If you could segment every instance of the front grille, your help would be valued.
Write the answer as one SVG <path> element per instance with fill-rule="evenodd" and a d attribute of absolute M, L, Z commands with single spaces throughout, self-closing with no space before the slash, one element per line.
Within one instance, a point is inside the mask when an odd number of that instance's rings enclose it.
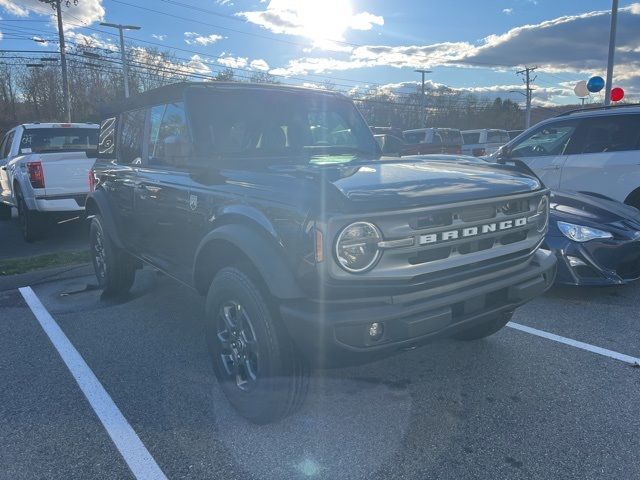
<path fill-rule="evenodd" d="M 508 246 L 529 242 L 532 252 L 542 235 L 536 230 L 538 222 L 529 222 L 529 217 L 535 216 L 540 194 L 502 200 L 485 202 L 479 205 L 470 205 L 445 207 L 442 210 L 419 214 L 408 222 L 416 238 L 416 246 L 408 257 L 408 264 L 417 265 L 445 260 L 454 256 L 463 256 Z M 501 225 L 513 225 L 509 228 L 500 229 Z M 457 232 L 456 237 L 452 238 L 453 232 Z M 433 240 L 435 234 L 438 240 Z M 501 222 L 512 222 L 506 224 Z"/>
<path fill-rule="evenodd" d="M 538 226 L 536 211 L 541 197 L 548 192 L 537 192 L 506 197 L 466 202 L 406 211 L 392 211 L 369 216 L 365 219 L 379 226 L 384 241 L 390 245 L 383 248 L 379 261 L 373 269 L 359 276 L 360 280 L 380 281 L 415 280 L 424 276 L 434 278 L 457 271 L 467 276 L 482 265 L 498 264 L 513 255 L 523 258 L 534 252 L 541 242 L 544 235 L 536 230 Z M 346 224 L 363 218 L 354 216 L 347 218 L 333 218 L 329 230 L 329 237 L 333 239 Z M 350 275 L 335 266 L 332 270 L 332 276 L 336 279 L 351 279 Z M 400 241 L 397 246 L 392 246 L 395 240 Z"/>

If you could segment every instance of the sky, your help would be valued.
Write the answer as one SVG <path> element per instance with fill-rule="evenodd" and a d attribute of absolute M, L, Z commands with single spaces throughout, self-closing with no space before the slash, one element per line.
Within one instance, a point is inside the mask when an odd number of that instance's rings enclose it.
<path fill-rule="evenodd" d="M 313 85 L 333 84 L 335 88 L 356 93 L 376 89 L 398 92 L 414 91 L 421 77 L 414 70 L 420 68 L 432 70 L 427 76 L 427 89 L 446 87 L 475 93 L 489 99 L 499 96 L 522 102 L 523 80 L 515 72 L 525 66 L 537 66 L 533 98 L 535 104 L 545 106 L 579 102 L 573 91 L 576 82 L 598 74 L 605 78 L 610 20 L 611 0 L 439 0 L 78 0 L 76 6 L 73 1 L 64 9 L 65 33 L 70 42 L 116 49 L 116 31 L 98 25 L 101 21 L 139 25 L 141 30 L 126 32 L 126 41 L 145 55 L 144 48 L 171 49 L 186 68 L 203 76 L 213 75 L 226 67 L 234 68 L 238 76 L 250 76 L 252 72 L 269 72 L 285 83 Z M 37 0 L 0 0 L 0 49 L 51 51 L 57 49 L 57 31 L 50 7 Z M 623 87 L 628 100 L 640 101 L 640 3 L 620 1 L 615 69 L 613 86 Z M 602 94 L 592 96 L 586 102 L 602 102 Z"/>

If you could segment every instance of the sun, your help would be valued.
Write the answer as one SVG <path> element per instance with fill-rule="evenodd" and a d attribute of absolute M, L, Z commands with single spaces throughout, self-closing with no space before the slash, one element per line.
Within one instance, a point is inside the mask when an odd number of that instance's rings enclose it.
<path fill-rule="evenodd" d="M 351 3 L 347 0 L 272 0 L 269 7 L 278 10 L 284 10 L 291 14 L 291 19 L 298 27 L 299 34 L 312 40 L 314 45 L 318 45 L 344 40 L 344 35 L 352 20 L 353 14 Z"/>

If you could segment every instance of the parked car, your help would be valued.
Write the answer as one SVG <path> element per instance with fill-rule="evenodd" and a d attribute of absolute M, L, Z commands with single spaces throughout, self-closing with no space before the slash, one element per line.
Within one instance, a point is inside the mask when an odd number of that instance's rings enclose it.
<path fill-rule="evenodd" d="M 541 178 L 545 185 L 551 188 L 595 194 L 640 208 L 640 105 L 626 105 L 612 107 L 588 109 L 569 112 L 539 123 L 503 147 L 493 158 L 510 158 L 522 160 Z"/>
<path fill-rule="evenodd" d="M 460 130 L 448 128 L 423 128 L 421 129 L 407 130 L 403 132 L 403 137 L 406 144 L 402 150 L 402 156 L 410 155 L 433 154 L 460 154 L 462 150 L 463 139 Z"/>
<path fill-rule="evenodd" d="M 511 140 L 515 138 L 519 135 L 525 131 L 523 130 L 510 130 L 509 132 L 508 130 L 509 139 Z"/>
<path fill-rule="evenodd" d="M 380 147 L 383 156 L 389 156 L 398 157 L 400 156 L 405 145 L 406 145 L 403 139 L 393 135 L 389 134 L 375 134 L 374 137 Z"/>
<path fill-rule="evenodd" d="M 461 132 L 463 138 L 462 153 L 466 155 L 470 155 L 478 157 L 493 154 L 502 146 L 509 142 L 509 135 L 506 130 L 490 129 L 479 129 L 475 130 L 467 130 Z"/>
<path fill-rule="evenodd" d="M 16 206 L 23 235 L 26 241 L 36 240 L 43 234 L 49 217 L 54 216 L 69 216 L 83 211 L 88 190 L 88 173 L 95 160 L 97 148 L 99 126 L 95 124 L 79 123 L 31 123 L 19 125 L 6 133 L 0 147 L 0 217 L 6 220 L 11 218 L 11 208 Z"/>
<path fill-rule="evenodd" d="M 558 258 L 558 274 L 556 278 L 557 283 L 576 285 L 615 285 L 624 284 L 640 278 L 640 211 L 635 208 L 613 201 L 574 192 L 554 191 L 551 196 L 550 227 L 545 239 L 545 247 L 553 251 Z"/>
<path fill-rule="evenodd" d="M 374 360 L 446 335 L 469 341 L 493 334 L 508 322 L 515 308 L 545 291 L 553 283 L 556 259 L 550 252 L 539 251 L 548 223 L 548 192 L 536 177 L 515 165 L 482 164 L 434 165 L 408 159 L 380 161 L 380 151 L 367 124 L 350 99 L 338 93 L 285 86 L 196 81 L 164 87 L 127 99 L 103 124 L 100 155 L 91 174 L 92 191 L 87 200 L 87 213 L 91 219 L 90 250 L 98 281 L 105 294 L 120 294 L 130 289 L 137 269 L 146 262 L 206 296 L 206 338 L 216 375 L 230 403 L 245 417 L 260 424 L 282 417 L 300 405 L 305 395 L 309 366 L 341 366 Z M 327 144 L 327 134 L 341 143 Z"/>

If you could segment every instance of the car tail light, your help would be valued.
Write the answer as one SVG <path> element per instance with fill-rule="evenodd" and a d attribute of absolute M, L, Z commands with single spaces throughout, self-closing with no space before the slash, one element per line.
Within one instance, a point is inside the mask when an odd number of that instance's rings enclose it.
<path fill-rule="evenodd" d="M 478 157 L 480 156 L 484 156 L 486 153 L 486 149 L 484 148 L 475 148 L 473 149 L 472 150 L 472 155 Z"/>
<path fill-rule="evenodd" d="M 88 183 L 90 193 L 95 191 L 95 180 L 93 168 L 89 170 L 88 179 Z"/>
<path fill-rule="evenodd" d="M 30 182 L 33 188 L 45 188 L 44 174 L 41 162 L 28 162 L 26 164 Z"/>

